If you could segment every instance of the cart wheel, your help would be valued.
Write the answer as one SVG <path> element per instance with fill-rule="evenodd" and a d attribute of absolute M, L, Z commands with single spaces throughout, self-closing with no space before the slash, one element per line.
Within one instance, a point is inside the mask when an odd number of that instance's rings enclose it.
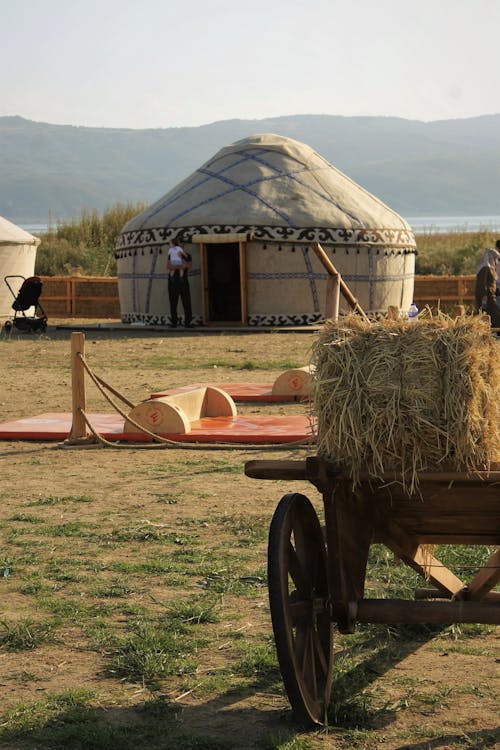
<path fill-rule="evenodd" d="M 284 684 L 296 719 L 305 724 L 323 724 L 330 695 L 332 682 L 333 628 L 328 605 L 327 556 L 319 520 L 313 507 L 307 497 L 298 493 L 290 493 L 283 497 L 274 514 L 270 528 L 268 554 L 268 581 L 271 616 L 279 664 Z"/>

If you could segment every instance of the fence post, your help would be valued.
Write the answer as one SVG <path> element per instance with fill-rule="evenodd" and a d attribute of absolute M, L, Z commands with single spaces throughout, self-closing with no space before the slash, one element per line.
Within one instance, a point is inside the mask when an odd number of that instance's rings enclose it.
<path fill-rule="evenodd" d="M 65 303 L 66 314 L 70 317 L 72 316 L 71 292 L 71 282 L 69 278 L 65 281 L 65 292 L 66 296 Z"/>
<path fill-rule="evenodd" d="M 71 277 L 71 305 L 72 317 L 76 317 L 77 315 L 77 309 L 76 288 L 76 282 L 74 278 L 75 277 Z"/>
<path fill-rule="evenodd" d="M 68 442 L 80 442 L 88 439 L 87 426 L 82 412 L 86 411 L 85 376 L 85 371 L 82 359 L 85 354 L 85 337 L 83 333 L 74 331 L 71 335 L 71 357 L 72 379 L 72 425 L 68 440 Z"/>

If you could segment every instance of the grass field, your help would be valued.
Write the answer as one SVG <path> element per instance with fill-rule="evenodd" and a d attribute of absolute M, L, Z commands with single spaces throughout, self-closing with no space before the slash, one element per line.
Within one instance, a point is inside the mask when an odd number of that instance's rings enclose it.
<path fill-rule="evenodd" d="M 269 524 L 278 499 L 289 490 L 305 492 L 321 513 L 318 494 L 310 484 L 250 480 L 242 473 L 245 460 L 268 456 L 264 449 L 74 448 L 53 443 L 1 442 L 0 529 L 0 681 L 2 689 L 0 748 L 99 750 L 157 749 L 315 750 L 320 748 L 410 750 L 499 747 L 498 690 L 499 638 L 494 627 L 473 625 L 437 628 L 364 626 L 351 636 L 336 635 L 334 688 L 326 727 L 308 733 L 293 723 L 276 661 L 267 600 L 266 552 Z M 313 333 L 196 334 L 101 331 L 86 334 L 87 359 L 97 373 L 135 403 L 157 390 L 195 382 L 271 382 L 285 367 L 307 364 Z M 0 336 L 0 421 L 54 411 L 71 411 L 69 331 L 49 328 L 45 336 L 15 334 L 9 339 Z M 372 547 L 368 577 L 369 593 L 410 596 L 417 582 L 411 570 L 396 563 L 386 549 Z M 487 548 L 452 548 L 441 551 L 454 570 L 465 577 L 486 559 Z M 238 413 L 303 413 L 305 405 L 253 405 L 238 405 Z M 109 411 L 95 387 L 87 386 L 88 410 Z M 303 448 L 273 450 L 274 458 L 301 458 L 308 454 Z"/>

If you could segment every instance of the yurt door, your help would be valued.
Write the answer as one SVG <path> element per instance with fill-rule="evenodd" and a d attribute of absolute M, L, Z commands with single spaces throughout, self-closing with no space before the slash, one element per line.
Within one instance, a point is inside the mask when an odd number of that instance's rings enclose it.
<path fill-rule="evenodd" d="M 204 294 L 203 305 L 205 323 L 218 322 L 240 324 L 246 321 L 246 313 L 244 253 L 244 243 L 240 242 L 208 243 L 202 245 L 202 287 Z"/>

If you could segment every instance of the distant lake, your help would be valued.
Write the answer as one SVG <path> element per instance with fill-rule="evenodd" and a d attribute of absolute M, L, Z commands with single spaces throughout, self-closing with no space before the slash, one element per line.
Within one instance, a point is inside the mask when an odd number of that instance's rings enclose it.
<path fill-rule="evenodd" d="M 408 222 L 416 234 L 429 233 L 452 232 L 472 232 L 481 230 L 500 231 L 500 216 L 434 216 L 404 217 Z M 46 223 L 19 224 L 22 228 L 36 236 L 47 232 L 48 226 Z"/>
<path fill-rule="evenodd" d="M 408 216 L 404 217 L 416 234 L 434 232 L 434 233 L 445 232 L 472 232 L 481 230 L 500 231 L 500 216 L 424 216 L 414 217 Z"/>
<path fill-rule="evenodd" d="M 18 224 L 21 228 L 36 236 L 46 233 L 48 229 L 48 224 L 36 223 L 38 224 L 32 223 L 34 224 Z"/>

